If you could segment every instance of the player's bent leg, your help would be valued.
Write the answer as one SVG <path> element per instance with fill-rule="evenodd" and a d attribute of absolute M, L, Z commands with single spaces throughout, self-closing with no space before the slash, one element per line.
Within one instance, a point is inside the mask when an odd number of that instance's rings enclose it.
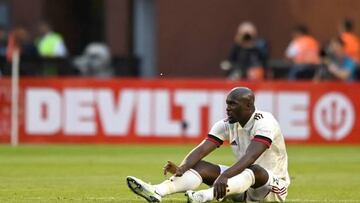
<path fill-rule="evenodd" d="M 267 170 L 260 166 L 256 164 L 252 165 L 248 168 L 253 172 L 255 179 L 255 183 L 250 187 L 255 188 L 256 188 L 260 187 L 264 185 L 268 182 L 269 176 Z"/>
<path fill-rule="evenodd" d="M 136 194 L 144 198 L 149 202 L 161 202 L 161 196 L 158 194 L 157 193 L 154 186 L 143 181 L 137 178 L 130 176 L 128 176 L 126 180 L 127 180 L 128 187 Z"/>
<path fill-rule="evenodd" d="M 253 165 L 239 174 L 233 177 L 228 179 L 228 186 L 226 194 L 231 196 L 236 197 L 236 194 L 242 194 L 250 188 L 252 187 L 256 188 L 261 186 L 267 183 L 269 177 L 267 171 L 263 168 L 257 165 Z M 198 191 L 197 192 L 189 191 L 186 193 L 188 198 L 188 202 L 205 202 L 213 200 L 214 196 L 213 192 L 213 188 L 209 188 L 209 189 Z M 244 197 L 244 195 L 241 196 Z"/>
<path fill-rule="evenodd" d="M 198 172 L 198 174 L 202 177 L 203 183 L 207 184 L 207 185 L 211 186 L 220 174 L 221 172 L 219 165 L 213 164 L 209 162 L 201 160 L 193 167 L 194 170 Z"/>
<path fill-rule="evenodd" d="M 233 177 L 228 179 L 227 186 L 228 184 L 226 195 L 230 195 L 243 193 L 251 187 L 255 182 L 255 178 L 254 173 L 248 168 L 244 170 L 244 171 L 237 175 Z M 188 202 L 205 202 L 210 201 L 214 199 L 214 190 L 212 186 L 211 188 L 195 192 L 189 191 L 187 192 Z"/>
<path fill-rule="evenodd" d="M 265 169 L 259 166 L 255 165 L 250 167 L 256 177 L 255 184 L 249 188 L 246 192 L 238 195 L 234 195 L 230 198 L 235 202 L 244 201 L 249 201 L 276 202 L 281 202 L 285 201 L 287 195 L 287 191 L 288 183 L 283 179 L 276 177 L 272 172 Z M 267 180 L 265 184 L 263 183 Z"/>
<path fill-rule="evenodd" d="M 229 186 L 227 194 L 234 202 L 249 201 L 259 201 L 263 199 L 270 192 L 266 186 L 268 182 L 269 178 L 269 174 L 268 174 L 267 170 L 260 166 L 255 164 L 250 166 L 238 175 L 233 177 L 228 180 L 228 186 Z"/>
<path fill-rule="evenodd" d="M 202 160 L 197 163 L 193 168 L 195 170 L 200 174 L 202 178 L 204 183 L 210 186 L 213 185 L 213 184 L 222 171 L 220 166 Z M 197 203 L 204 202 L 205 199 L 208 199 L 214 195 L 211 191 L 211 195 L 209 192 L 205 193 L 200 193 L 190 190 L 188 190 L 185 194 L 188 203 Z"/>

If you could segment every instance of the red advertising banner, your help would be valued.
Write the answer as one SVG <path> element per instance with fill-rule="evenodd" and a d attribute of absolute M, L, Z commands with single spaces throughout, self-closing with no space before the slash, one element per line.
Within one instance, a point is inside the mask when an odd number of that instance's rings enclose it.
<path fill-rule="evenodd" d="M 273 82 L 233 82 L 222 80 L 188 79 L 162 79 L 150 80 L 117 78 L 119 79 L 70 78 L 22 78 L 21 83 L 19 120 L 20 124 L 19 134 L 20 143 L 185 143 L 189 142 L 195 143 L 203 139 L 212 125 L 217 121 L 225 117 L 225 99 L 228 91 L 237 86 L 247 86 L 255 91 L 257 108 L 263 110 L 272 112 L 279 122 L 286 140 L 291 143 L 351 143 L 360 144 L 360 124 L 356 116 L 360 114 L 360 84 L 352 83 L 326 82 L 322 83 L 277 81 Z M 0 142 L 9 142 L 10 122 L 10 81 L 6 79 L 0 79 Z"/>

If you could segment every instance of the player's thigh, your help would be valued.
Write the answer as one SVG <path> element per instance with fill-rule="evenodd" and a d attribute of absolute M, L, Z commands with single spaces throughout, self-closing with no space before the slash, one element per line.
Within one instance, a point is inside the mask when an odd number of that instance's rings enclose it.
<path fill-rule="evenodd" d="M 195 170 L 199 173 L 202 178 L 204 183 L 208 185 L 212 185 L 213 183 L 220 174 L 221 173 L 221 169 L 219 165 L 215 164 L 205 161 L 201 160 L 203 161 L 199 161 L 193 168 Z"/>

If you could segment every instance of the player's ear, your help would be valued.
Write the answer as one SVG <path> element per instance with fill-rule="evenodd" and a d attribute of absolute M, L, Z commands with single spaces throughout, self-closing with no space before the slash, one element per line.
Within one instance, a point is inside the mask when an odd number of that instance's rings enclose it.
<path fill-rule="evenodd" d="M 253 103 L 249 102 L 248 101 L 247 106 L 250 110 L 252 106 L 252 104 Z"/>

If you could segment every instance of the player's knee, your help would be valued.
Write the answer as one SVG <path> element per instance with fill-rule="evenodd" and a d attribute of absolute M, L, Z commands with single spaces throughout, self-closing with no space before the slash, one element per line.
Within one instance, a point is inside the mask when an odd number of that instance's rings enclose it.
<path fill-rule="evenodd" d="M 207 163 L 203 161 L 200 161 L 192 167 L 193 169 L 199 173 L 199 175 L 203 177 L 203 178 L 207 176 L 208 169 L 208 165 Z"/>
<path fill-rule="evenodd" d="M 202 178 L 204 183 L 208 185 L 212 185 L 216 178 L 219 176 L 220 172 L 219 166 L 213 164 L 205 161 L 200 161 L 193 167 L 192 168 L 196 171 L 197 171 Z"/>
<path fill-rule="evenodd" d="M 266 170 L 262 167 L 256 164 L 249 166 L 248 168 L 253 171 L 254 175 L 256 176 L 261 175 L 259 176 L 267 174 Z"/>
<path fill-rule="evenodd" d="M 259 187 L 263 185 L 268 181 L 269 175 L 266 170 L 262 167 L 256 164 L 255 164 L 248 167 L 254 174 L 255 180 L 255 184 L 251 187 L 255 188 Z"/>

